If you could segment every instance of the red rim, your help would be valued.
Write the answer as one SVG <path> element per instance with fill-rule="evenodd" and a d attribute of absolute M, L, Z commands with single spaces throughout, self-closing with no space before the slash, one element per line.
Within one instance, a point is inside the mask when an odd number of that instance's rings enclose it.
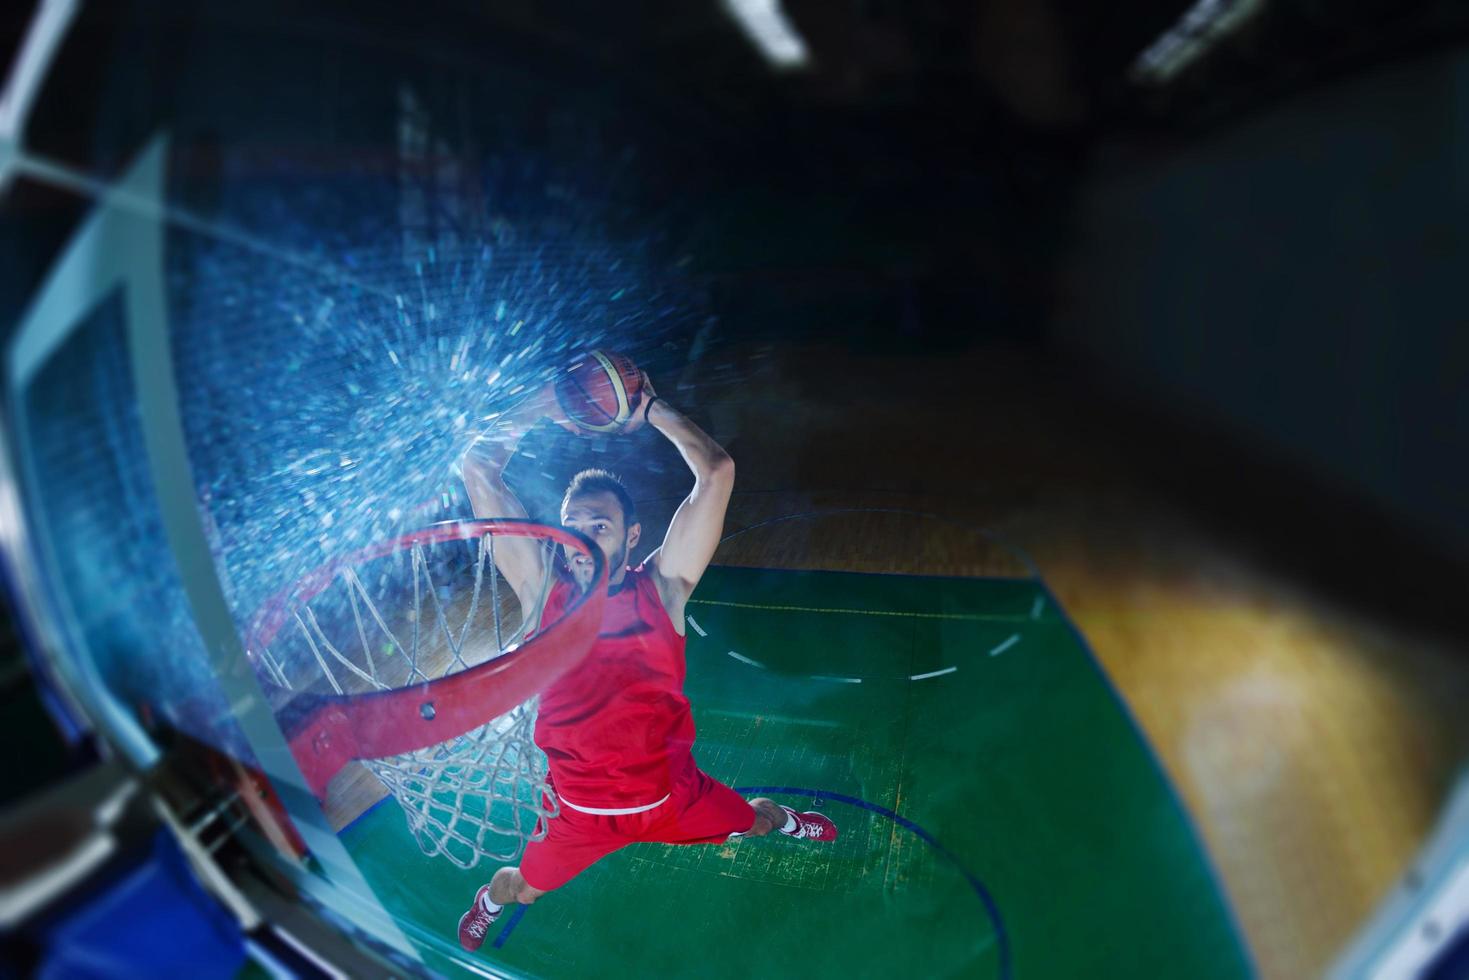
<path fill-rule="evenodd" d="M 341 569 L 419 544 L 472 539 L 486 534 L 546 538 L 590 556 L 594 563 L 593 581 L 558 620 L 513 651 L 466 670 L 407 687 L 354 695 L 296 695 L 278 717 L 298 765 L 314 794 L 324 799 L 328 782 L 349 761 L 402 754 L 452 739 L 484 724 L 530 698 L 579 663 L 589 651 L 600 627 L 609 571 L 601 551 L 581 534 L 570 529 L 515 519 L 480 519 L 435 525 L 334 559 L 268 599 L 253 621 L 246 648 L 252 653 L 272 641 L 294 605 L 309 601 L 331 584 Z"/>

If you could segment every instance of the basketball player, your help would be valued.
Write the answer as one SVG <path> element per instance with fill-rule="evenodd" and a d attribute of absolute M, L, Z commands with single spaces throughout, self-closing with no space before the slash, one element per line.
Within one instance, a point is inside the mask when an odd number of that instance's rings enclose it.
<path fill-rule="evenodd" d="M 674 444 L 694 475 L 694 487 L 676 510 L 661 546 L 634 569 L 625 564 L 642 533 L 631 497 L 617 478 L 602 470 L 586 470 L 573 477 L 561 504 L 561 524 L 586 534 L 602 551 L 610 571 L 604 620 L 586 660 L 541 693 L 534 739 L 548 757 L 550 781 L 562 807 L 543 840 L 528 844 L 520 867 L 501 867 L 479 891 L 459 922 L 459 940 L 466 950 L 478 950 L 488 928 L 508 903 L 532 903 L 623 845 L 641 841 L 680 844 L 724 842 L 733 835 L 763 836 L 773 831 L 805 840 L 832 841 L 838 828 L 820 812 L 799 813 L 763 797 L 747 801 L 697 768 L 691 753 L 696 733 L 684 687 L 684 608 L 719 543 L 734 476 L 734 462 L 716 442 L 654 392 L 644 376 L 643 397 L 622 432 L 650 425 Z M 463 477 L 476 515 L 524 517 L 527 512 L 502 481 L 503 470 L 525 433 L 545 417 L 569 428 L 549 386 L 478 439 L 463 461 Z M 530 616 L 534 613 L 545 574 L 543 550 L 530 539 L 508 538 L 496 544 L 496 561 Z M 578 554 L 559 570 L 541 613 L 541 625 L 551 622 L 594 577 L 593 561 Z"/>

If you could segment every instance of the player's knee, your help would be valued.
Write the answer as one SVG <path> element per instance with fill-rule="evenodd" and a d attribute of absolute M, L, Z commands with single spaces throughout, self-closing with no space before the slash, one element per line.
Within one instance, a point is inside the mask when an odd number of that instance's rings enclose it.
<path fill-rule="evenodd" d="M 515 900 L 521 904 L 528 905 L 533 903 L 540 897 L 545 894 L 546 890 L 536 888 L 526 882 L 523 876 L 517 875 L 517 890 Z"/>
<path fill-rule="evenodd" d="M 535 888 L 526 882 L 518 867 L 503 867 L 496 872 L 491 881 L 490 899 L 497 904 L 503 905 L 511 903 L 532 904 L 540 897 L 545 894 L 545 890 Z"/>
<path fill-rule="evenodd" d="M 517 867 L 502 867 L 495 872 L 490 883 L 490 900 L 500 905 L 521 901 L 520 893 L 527 886 Z"/>

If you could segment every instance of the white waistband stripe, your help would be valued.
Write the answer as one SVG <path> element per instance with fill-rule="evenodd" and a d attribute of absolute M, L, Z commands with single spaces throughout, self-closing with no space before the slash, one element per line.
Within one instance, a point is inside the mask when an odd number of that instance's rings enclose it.
<path fill-rule="evenodd" d="M 582 813 L 593 815 L 630 815 L 649 811 L 658 807 L 668 800 L 671 794 L 667 794 L 662 799 L 650 804 L 626 808 L 601 808 L 581 806 L 557 795 L 561 802 L 572 809 Z"/>

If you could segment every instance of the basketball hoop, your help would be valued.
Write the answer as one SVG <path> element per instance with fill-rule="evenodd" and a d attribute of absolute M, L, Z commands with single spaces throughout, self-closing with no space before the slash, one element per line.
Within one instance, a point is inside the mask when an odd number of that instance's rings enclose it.
<path fill-rule="evenodd" d="M 298 765 L 315 795 L 325 802 L 329 781 L 352 760 L 360 760 L 398 801 L 424 854 L 444 856 L 465 869 L 485 859 L 512 861 L 528 841 L 541 838 L 560 810 L 546 780 L 545 758 L 532 743 L 537 693 L 582 661 L 600 628 L 608 572 L 600 549 L 575 531 L 521 520 L 495 519 L 443 523 L 336 559 L 270 599 L 254 618 L 246 649 L 264 684 Z M 535 538 L 544 552 L 546 573 L 533 604 L 523 609 L 495 566 L 495 539 Z M 557 545 L 588 555 L 594 560 L 594 581 L 557 620 L 540 629 L 535 621 L 553 579 Z"/>

